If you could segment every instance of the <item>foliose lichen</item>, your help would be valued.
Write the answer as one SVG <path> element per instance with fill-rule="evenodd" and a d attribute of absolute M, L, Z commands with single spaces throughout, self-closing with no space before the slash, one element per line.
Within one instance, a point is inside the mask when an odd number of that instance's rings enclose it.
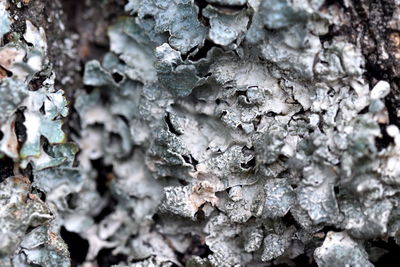
<path fill-rule="evenodd" d="M 94 263 L 101 250 L 108 249 L 115 255 L 125 255 L 115 266 L 256 266 L 281 263 L 296 264 L 301 255 L 321 266 L 372 266 L 374 240 L 389 238 L 399 241 L 400 169 L 397 162 L 400 158 L 400 130 L 390 117 L 385 99 L 392 91 L 391 84 L 384 80 L 371 83 L 366 77 L 366 60 L 358 43 L 340 37 L 325 41 L 330 29 L 342 21 L 338 10 L 322 1 L 256 0 L 214 0 L 202 1 L 180 0 L 129 0 L 126 5 L 126 16 L 117 19 L 108 29 L 110 49 L 101 60 L 91 60 L 86 63 L 83 76 L 84 90 L 77 90 L 73 107 L 80 119 L 69 124 L 72 129 L 69 143 L 62 126 L 70 108 L 62 90 L 54 87 L 54 77 L 46 53 L 45 33 L 27 20 L 25 34 L 0 47 L 1 65 L 7 75 L 0 80 L 0 92 L 7 96 L 0 99 L 0 123 L 3 137 L 0 141 L 0 156 L 11 158 L 22 169 L 31 168 L 32 182 L 26 177 L 13 176 L 0 183 L 5 193 L 1 196 L 0 237 L 7 241 L 0 249 L 1 264 L 36 264 L 46 266 L 69 266 L 69 254 L 59 234 L 61 227 L 86 239 L 89 247 L 81 266 Z M 0 22 L 0 34 L 10 31 L 7 18 Z M 26 131 L 22 141 L 15 123 L 22 123 Z M 40 78 L 40 86 L 33 91 L 29 84 Z M 99 179 L 104 179 L 106 189 L 99 189 Z M 17 205 L 20 214 L 11 219 L 14 210 Z M 203 252 L 193 252 L 195 246 L 205 248 Z M 15 186 L 16 181 L 23 179 L 23 185 Z M 0 4 L 0 14 L 8 12 Z"/>

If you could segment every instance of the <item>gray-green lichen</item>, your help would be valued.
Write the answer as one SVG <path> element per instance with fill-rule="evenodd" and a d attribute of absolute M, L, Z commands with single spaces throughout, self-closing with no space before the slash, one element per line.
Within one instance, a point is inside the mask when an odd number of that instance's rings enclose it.
<path fill-rule="evenodd" d="M 3 0 L 1 1 L 0 2 L 0 36 L 4 36 L 3 35 L 10 31 L 11 21 L 8 13 L 6 10 L 6 2 L 7 1 Z M 0 37 L 1 40 L 2 37 Z"/>
<path fill-rule="evenodd" d="M 357 239 L 367 239 L 388 234 L 391 212 L 397 205 L 397 185 L 382 184 L 383 174 L 377 173 L 397 149 L 395 143 L 382 150 L 376 149 L 375 140 L 382 135 L 379 125 L 385 124 L 385 106 L 380 104 L 391 88 L 383 80 L 371 91 L 362 75 L 364 60 L 358 48 L 345 40 L 322 43 L 318 37 L 326 33 L 334 21 L 331 12 L 320 12 L 321 1 L 294 3 L 280 0 L 271 2 L 263 1 L 240 2 L 212 1 L 201 10 L 191 1 L 172 1 L 168 4 L 155 1 L 130 1 L 126 8 L 133 16 L 121 20 L 109 30 L 112 54 L 106 55 L 103 62 L 88 62 L 84 77 L 86 84 L 97 88 L 92 93 L 79 95 L 76 104 L 86 138 L 78 140 L 84 148 L 80 159 L 91 170 L 90 160 L 102 158 L 113 167 L 117 176 L 111 183 L 116 199 L 132 194 L 136 200 L 120 202 L 121 209 L 134 208 L 132 216 L 138 212 L 152 216 L 157 213 L 180 217 L 193 227 L 180 229 L 164 237 L 174 244 L 180 239 L 181 246 L 191 241 L 186 236 L 204 222 L 206 226 L 199 231 L 212 253 L 204 260 L 194 259 L 191 264 L 233 266 L 265 261 L 291 259 L 305 252 L 304 248 L 316 242 L 312 236 L 326 226 L 334 226 L 346 230 Z M 145 39 L 148 45 L 139 51 L 148 55 L 142 69 L 127 57 Z M 175 20 L 189 11 L 199 13 L 184 22 L 193 26 L 190 34 Z M 154 189 L 152 206 L 144 205 L 145 184 Z M 204 56 L 197 58 L 206 39 L 214 44 Z M 201 20 L 201 15 L 210 22 L 207 35 Z M 283 219 L 291 215 L 297 223 L 288 226 Z M 99 144 L 86 147 L 89 135 Z M 173 9 L 178 13 L 173 19 L 164 16 Z M 120 172 L 121 164 L 131 167 L 131 172 Z M 118 82 L 113 80 L 112 73 L 118 73 L 123 78 Z M 132 254 L 139 248 L 124 246 Z M 128 26 L 136 34 L 128 34 L 128 29 L 115 31 Z M 162 229 L 167 226 L 155 221 L 155 225 Z M 185 36 L 178 44 L 175 36 Z M 236 5 L 240 9 L 230 9 L 228 5 Z M 137 225 L 133 233 L 144 229 Z M 125 126 L 118 126 L 122 116 Z M 358 114 L 367 108 L 371 111 L 364 114 Z M 323 260 L 316 260 L 321 266 L 325 266 Z M 370 183 L 360 177 L 370 177 Z M 102 95 L 108 100 L 100 103 Z M 173 255 L 168 261 L 177 261 Z M 137 243 L 140 236 L 131 241 Z"/>
<path fill-rule="evenodd" d="M 51 71 L 51 65 L 47 57 L 47 43 L 45 34 L 43 29 L 34 25 L 29 21 L 25 21 L 25 31 L 22 35 L 11 31 L 11 21 L 7 9 L 6 1 L 0 0 L 0 7 L 0 74 L 0 128 L 1 132 L 0 143 L 0 168 L 7 168 L 4 160 L 8 158 L 13 162 L 14 175 L 1 177 L 0 184 L 0 265 L 5 267 L 12 266 L 58 266 L 69 267 L 71 263 L 68 247 L 60 236 L 60 225 L 57 221 L 57 209 L 48 201 L 43 201 L 45 192 L 37 183 L 42 175 L 41 170 L 67 164 L 72 161 L 78 148 L 73 144 L 66 143 L 66 136 L 62 128 L 63 120 L 68 114 L 67 102 L 62 91 L 54 88 L 54 75 Z M 28 177 L 28 172 L 33 172 L 34 183 Z M 52 175 L 46 177 L 50 182 L 56 177 Z M 10 32 L 6 43 L 3 35 Z"/>
<path fill-rule="evenodd" d="M 0 184 L 5 189 L 3 216 L 11 216 L 10 203 L 17 201 L 23 216 L 41 215 L 33 230 L 27 233 L 30 222 L 22 219 L 0 220 L 3 229 L 17 229 L 11 232 L 2 230 L 1 236 L 10 240 L 0 254 L 2 261 L 21 265 L 69 266 L 68 252 L 58 233 L 61 226 L 87 240 L 89 247 L 81 266 L 92 266 L 101 251 L 110 250 L 112 255 L 124 255 L 116 266 L 259 266 L 284 263 L 294 265 L 301 254 L 322 266 L 372 266 L 373 239 L 399 238 L 400 130 L 390 119 L 385 99 L 392 91 L 390 83 L 382 80 L 371 86 L 366 79 L 365 60 L 360 45 L 341 38 L 323 41 L 330 27 L 340 22 L 336 9 L 326 7 L 325 1 L 253 0 L 216 0 L 202 1 L 180 0 L 129 0 L 125 8 L 128 13 L 108 28 L 110 51 L 100 60 L 86 62 L 83 79 L 86 90 L 77 90 L 73 108 L 80 119 L 70 123 L 73 143 L 68 141 L 62 127 L 69 110 L 63 91 L 54 89 L 54 78 L 46 54 L 44 32 L 27 22 L 24 36 L 1 47 L 0 54 L 11 57 L 11 61 L 0 60 L 0 66 L 12 74 L 0 80 L 0 91 L 8 95 L 0 100 L 0 121 L 4 137 L 0 140 L 0 152 L 25 168 L 32 167 L 33 183 L 25 180 L 24 195 L 40 204 L 31 207 L 26 199 L 15 198 L 17 188 L 10 185 L 15 179 L 11 177 Z M 15 123 L 22 112 L 27 135 L 24 141 L 18 140 Z M 28 90 L 29 82 L 38 77 L 45 77 L 37 91 Z M 106 191 L 99 189 L 100 178 L 105 180 Z M 206 252 L 194 252 L 196 247 L 208 248 Z M 383 137 L 390 141 L 381 146 Z M 37 197 L 46 194 L 45 202 Z"/>

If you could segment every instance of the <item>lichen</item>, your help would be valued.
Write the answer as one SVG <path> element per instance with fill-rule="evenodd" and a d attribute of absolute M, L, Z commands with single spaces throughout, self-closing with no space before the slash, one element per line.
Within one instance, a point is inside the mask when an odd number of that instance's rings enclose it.
<path fill-rule="evenodd" d="M 117 266 L 257 266 L 299 263 L 300 256 L 321 266 L 371 266 L 376 240 L 399 239 L 399 184 L 400 133 L 389 99 L 398 89 L 383 76 L 378 80 L 369 79 L 367 58 L 360 43 L 340 35 L 330 38 L 333 29 L 345 20 L 344 15 L 324 1 L 252 0 L 216 0 L 202 1 L 180 0 L 128 0 L 125 7 L 126 14 L 107 28 L 111 48 L 102 57 L 85 62 L 82 80 L 84 88 L 75 88 L 71 107 L 63 90 L 56 88 L 43 29 L 27 20 L 25 33 L 0 47 L 0 66 L 7 77 L 0 76 L 0 123 L 2 134 L 0 141 L 0 158 L 11 159 L 16 175 L 1 181 L 0 238 L 7 241 L 0 245 L 0 266 L 18 265 L 70 266 L 70 255 L 60 235 L 60 228 L 87 240 L 88 250 L 80 264 L 84 266 L 94 265 L 101 252 L 107 250 L 118 259 Z M 10 31 L 6 5 L 0 3 L 0 17 L 6 17 L 0 23 L 0 35 Z M 74 117 L 67 125 L 63 122 L 71 111 Z"/>

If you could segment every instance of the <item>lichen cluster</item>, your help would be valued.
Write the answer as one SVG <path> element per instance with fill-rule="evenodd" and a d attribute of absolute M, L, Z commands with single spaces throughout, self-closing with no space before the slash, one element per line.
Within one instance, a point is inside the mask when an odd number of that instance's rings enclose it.
<path fill-rule="evenodd" d="M 400 131 L 389 119 L 385 99 L 391 91 L 391 85 L 382 79 L 372 87 L 365 77 L 365 59 L 358 45 L 339 37 L 323 41 L 331 26 L 343 23 L 336 10 L 325 5 L 325 1 L 251 0 L 129 0 L 126 6 L 127 15 L 118 19 L 108 30 L 110 49 L 101 62 L 93 60 L 86 63 L 83 78 L 86 90 L 77 89 L 73 105 L 69 108 L 62 89 L 55 89 L 44 32 L 27 21 L 25 35 L 9 33 L 11 21 L 7 14 L 5 2 L 0 0 L 0 34 L 7 34 L 7 43 L 0 47 L 0 122 L 1 129 L 0 157 L 13 159 L 18 173 L 0 183 L 0 240 L 0 266 L 69 266 L 69 253 L 59 234 L 61 227 L 86 239 L 89 247 L 83 266 L 91 266 L 102 249 L 112 249 L 113 255 L 124 255 L 118 266 L 267 266 L 271 263 L 294 264 L 299 256 L 306 256 L 320 266 L 373 266 L 371 261 L 383 253 L 370 241 L 391 238 L 399 242 L 400 226 Z M 68 139 L 62 126 L 71 108 L 79 119 L 69 123 L 70 133 Z M 190 253 L 196 246 L 206 248 L 208 253 Z M 99 177 L 105 180 L 106 190 L 99 190 Z M 23 177 L 29 168 L 30 179 Z"/>
<path fill-rule="evenodd" d="M 57 209 L 49 201 L 44 201 L 45 197 L 42 187 L 38 185 L 40 178 L 50 171 L 46 169 L 71 165 L 77 148 L 74 144 L 66 142 L 66 136 L 62 129 L 62 119 L 68 115 L 67 103 L 63 91 L 54 89 L 54 75 L 47 57 L 47 46 L 45 34 L 42 28 L 35 27 L 30 21 L 26 21 L 24 35 L 11 31 L 11 19 L 6 10 L 6 1 L 0 1 L 0 31 L 1 35 L 0 60 L 0 127 L 1 131 L 0 148 L 0 158 L 4 164 L 6 157 L 14 162 L 14 175 L 7 177 L 1 177 L 0 192 L 0 266 L 29 266 L 33 264 L 41 266 L 70 266 L 69 250 L 59 234 L 59 226 L 56 219 Z M 27 169 L 33 170 L 34 182 L 26 176 Z M 48 181 L 52 181 L 56 177 L 50 176 Z M 2 169 L 7 168 L 0 163 Z"/>

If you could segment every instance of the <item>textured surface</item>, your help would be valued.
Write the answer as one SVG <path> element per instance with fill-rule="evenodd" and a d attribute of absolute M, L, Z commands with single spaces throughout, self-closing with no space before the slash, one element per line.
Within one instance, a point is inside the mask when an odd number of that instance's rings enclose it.
<path fill-rule="evenodd" d="M 71 51 L 71 56 L 80 56 L 85 65 L 82 75 L 82 88 L 68 88 L 68 94 L 57 88 L 48 53 L 50 45 L 39 22 L 24 21 L 24 31 L 14 31 L 10 19 L 11 9 L 30 8 L 30 1 L 10 1 L 10 7 L 0 0 L 0 31 L 5 41 L 0 48 L 0 93 L 5 94 L 0 100 L 0 160 L 9 166 L 0 179 L 0 239 L 8 241 L 0 245 L 0 266 L 112 266 L 266 266 L 284 264 L 291 266 L 372 266 L 397 249 L 400 231 L 400 166 L 400 132 L 398 126 L 398 41 L 400 3 L 393 1 L 344 1 L 343 5 L 324 1 L 252 0 L 216 0 L 202 1 L 180 0 L 128 0 L 123 15 L 101 29 L 108 34 L 109 46 L 102 56 L 82 56 L 83 51 Z M 99 26 L 110 20 L 99 17 Z M 96 13 L 88 7 L 88 17 Z"/>

